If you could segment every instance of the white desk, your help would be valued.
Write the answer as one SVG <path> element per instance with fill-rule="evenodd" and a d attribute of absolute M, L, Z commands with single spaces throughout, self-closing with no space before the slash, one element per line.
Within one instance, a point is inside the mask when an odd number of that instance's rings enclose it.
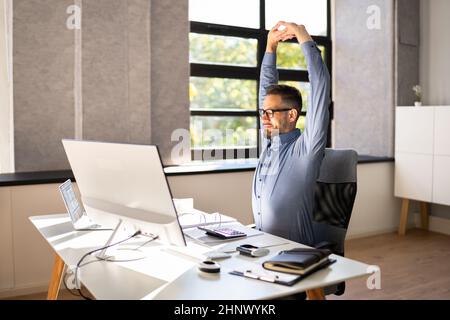
<path fill-rule="evenodd" d="M 252 300 L 277 298 L 301 292 L 307 292 L 309 299 L 323 298 L 323 287 L 354 278 L 368 276 L 368 265 L 338 256 L 331 256 L 338 261 L 327 268 L 317 272 L 291 287 L 230 275 L 229 272 L 248 263 L 261 263 L 280 251 L 302 246 L 288 240 L 286 244 L 270 248 L 271 252 L 269 256 L 256 259 L 245 257 L 235 253 L 232 258 L 220 261 L 221 267 L 220 274 L 204 274 L 196 270 L 197 260 L 167 252 L 167 246 L 152 242 L 142 248 L 147 258 L 130 262 L 113 262 L 97 261 L 81 267 L 81 279 L 86 288 L 98 299 L 163 299 L 228 300 L 235 299 Z M 55 251 L 55 261 L 47 299 L 56 299 L 64 270 L 65 265 L 74 267 L 84 254 L 105 244 L 112 231 L 75 231 L 66 213 L 58 215 L 38 216 L 29 218 L 32 223 Z M 281 239 L 267 233 L 253 238 L 236 240 L 235 244 L 255 241 L 259 236 L 265 242 L 273 238 L 277 243 Z M 199 253 L 211 251 L 211 249 L 188 241 L 188 248 Z M 131 239 L 122 246 L 137 247 L 149 238 Z M 96 260 L 94 257 L 88 257 L 83 263 Z M 221 244 L 213 248 L 225 246 Z"/>

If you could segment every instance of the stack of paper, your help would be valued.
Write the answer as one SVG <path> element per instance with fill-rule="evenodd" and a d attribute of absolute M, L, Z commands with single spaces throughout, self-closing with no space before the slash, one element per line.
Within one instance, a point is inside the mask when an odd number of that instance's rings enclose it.
<path fill-rule="evenodd" d="M 234 238 L 228 239 L 223 239 L 212 236 L 207 235 L 205 231 L 197 228 L 191 228 L 182 230 L 186 236 L 203 244 L 211 245 L 218 244 L 231 241 L 235 241 L 263 234 L 264 233 L 254 229 L 248 228 L 238 222 L 232 222 L 230 223 L 226 223 L 225 226 L 232 229 L 243 232 L 247 235 L 247 237 L 238 239 Z M 221 226 L 224 227 L 223 223 Z"/>
<path fill-rule="evenodd" d="M 215 213 L 209 214 L 199 210 L 193 208 L 183 212 L 179 212 L 178 217 L 181 227 L 185 229 L 202 226 L 213 225 L 218 225 L 231 222 L 236 222 L 236 219 L 219 213 Z"/>

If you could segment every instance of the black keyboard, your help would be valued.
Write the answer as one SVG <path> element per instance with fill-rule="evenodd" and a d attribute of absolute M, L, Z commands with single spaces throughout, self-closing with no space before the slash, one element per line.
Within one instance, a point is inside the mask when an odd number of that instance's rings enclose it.
<path fill-rule="evenodd" d="M 247 234 L 240 231 L 225 227 L 213 228 L 203 227 L 199 227 L 199 229 L 206 231 L 207 234 L 213 236 L 223 239 L 227 239 L 244 237 L 248 235 L 245 235 Z"/>

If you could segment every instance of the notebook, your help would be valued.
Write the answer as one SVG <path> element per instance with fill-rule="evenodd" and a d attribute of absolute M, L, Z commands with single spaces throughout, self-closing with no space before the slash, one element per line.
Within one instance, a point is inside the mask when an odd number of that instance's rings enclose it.
<path fill-rule="evenodd" d="M 308 273 L 327 262 L 331 251 L 327 249 L 301 248 L 297 248 L 292 250 L 282 251 L 271 259 L 263 263 L 263 267 L 268 270 L 291 274 L 303 275 Z"/>

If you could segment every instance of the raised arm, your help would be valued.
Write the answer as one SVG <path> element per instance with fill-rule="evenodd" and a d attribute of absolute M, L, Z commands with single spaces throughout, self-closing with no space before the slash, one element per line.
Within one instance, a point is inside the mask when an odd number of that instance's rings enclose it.
<path fill-rule="evenodd" d="M 307 153 L 317 153 L 322 152 L 326 146 L 329 118 L 330 90 L 330 75 L 322 59 L 321 53 L 303 25 L 297 25 L 293 23 L 280 22 L 286 27 L 286 31 L 281 40 L 284 41 L 296 37 L 301 46 L 306 59 L 311 90 L 310 97 L 306 119 L 304 135 L 305 148 Z"/>
<path fill-rule="evenodd" d="M 275 27 L 271 29 L 268 35 L 266 51 L 265 55 L 262 62 L 260 78 L 259 104 L 259 108 L 262 109 L 264 100 L 266 96 L 267 90 L 270 86 L 278 84 L 279 79 L 279 75 L 276 66 L 276 53 L 279 41 L 286 36 L 286 31 L 279 31 L 278 29 L 282 23 L 278 23 Z"/>

